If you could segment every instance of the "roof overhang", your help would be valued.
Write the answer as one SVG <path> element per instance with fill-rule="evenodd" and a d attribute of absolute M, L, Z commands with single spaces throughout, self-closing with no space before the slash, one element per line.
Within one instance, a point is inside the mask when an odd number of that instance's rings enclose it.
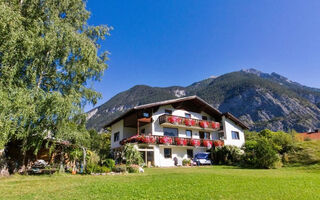
<path fill-rule="evenodd" d="M 210 115 L 214 116 L 220 119 L 224 116 L 225 116 L 236 123 L 238 125 L 245 129 L 248 129 L 248 127 L 230 113 L 225 113 L 223 114 L 218 110 L 212 106 L 202 99 L 197 96 L 190 96 L 186 97 L 158 102 L 137 106 L 136 106 L 131 109 L 130 109 L 121 115 L 105 125 L 104 128 L 105 128 L 109 127 L 128 116 L 140 110 L 152 109 L 157 110 L 160 106 L 171 105 L 176 109 L 185 109 L 192 112 L 199 112 L 203 111 Z"/>

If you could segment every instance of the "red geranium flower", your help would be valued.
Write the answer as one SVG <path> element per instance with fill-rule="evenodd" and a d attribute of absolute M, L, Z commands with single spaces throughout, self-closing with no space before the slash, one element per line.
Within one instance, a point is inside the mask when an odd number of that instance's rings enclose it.
<path fill-rule="evenodd" d="M 190 142 L 191 145 L 194 146 L 200 146 L 200 140 L 195 139 L 191 139 Z"/>
<path fill-rule="evenodd" d="M 181 123 L 181 121 L 182 121 L 180 117 L 175 116 L 171 116 L 169 117 L 168 118 L 168 122 L 172 123 L 170 124 Z"/>
<path fill-rule="evenodd" d="M 143 140 L 144 143 L 148 143 L 153 144 L 156 142 L 156 138 L 153 136 L 145 136 Z"/>
<path fill-rule="evenodd" d="M 181 138 L 175 138 L 175 141 L 177 145 L 183 145 L 183 146 L 187 145 L 187 139 Z"/>
<path fill-rule="evenodd" d="M 160 137 L 159 142 L 159 143 L 164 144 L 172 144 L 172 138 L 167 136 L 162 136 L 164 137 Z"/>
<path fill-rule="evenodd" d="M 220 128 L 220 123 L 218 122 L 213 122 L 212 121 L 211 126 L 213 129 L 217 129 Z"/>
<path fill-rule="evenodd" d="M 184 122 L 186 126 L 195 126 L 196 122 L 195 120 L 189 119 L 185 119 Z"/>
<path fill-rule="evenodd" d="M 209 123 L 206 121 L 200 121 L 199 126 L 200 124 L 200 127 L 204 128 L 208 128 L 209 127 Z"/>
<path fill-rule="evenodd" d="M 215 147 L 220 147 L 224 145 L 224 141 L 220 140 L 215 140 L 213 143 Z"/>
<path fill-rule="evenodd" d="M 210 148 L 212 147 L 212 141 L 210 140 L 204 140 L 203 142 L 203 146 Z"/>

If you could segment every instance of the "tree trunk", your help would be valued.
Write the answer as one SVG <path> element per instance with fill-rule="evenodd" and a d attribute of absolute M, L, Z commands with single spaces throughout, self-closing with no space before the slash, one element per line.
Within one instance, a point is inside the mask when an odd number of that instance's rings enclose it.
<path fill-rule="evenodd" d="M 61 148 L 60 162 L 60 166 L 59 173 L 64 173 L 65 172 L 64 165 L 64 154 L 63 147 L 61 147 L 62 149 Z"/>
<path fill-rule="evenodd" d="M 83 146 L 82 148 L 83 152 L 83 173 L 85 171 L 86 167 L 86 150 Z"/>

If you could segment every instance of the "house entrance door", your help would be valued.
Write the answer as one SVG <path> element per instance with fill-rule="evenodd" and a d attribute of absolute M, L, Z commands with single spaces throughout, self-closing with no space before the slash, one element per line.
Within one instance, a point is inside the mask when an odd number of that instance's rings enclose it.
<path fill-rule="evenodd" d="M 146 166 L 154 165 L 154 152 L 153 147 L 141 147 L 138 149 L 141 154 L 141 156 Z"/>

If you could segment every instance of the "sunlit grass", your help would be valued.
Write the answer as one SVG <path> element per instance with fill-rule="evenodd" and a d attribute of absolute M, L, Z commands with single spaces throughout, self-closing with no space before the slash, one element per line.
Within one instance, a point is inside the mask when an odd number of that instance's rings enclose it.
<path fill-rule="evenodd" d="M 107 176 L 56 175 L 50 176 L 16 176 L 0 179 L 0 199 L 291 199 L 320 199 L 320 172 L 319 168 L 286 168 L 271 170 L 239 169 L 240 168 L 221 166 L 213 166 L 215 167 L 173 168 L 160 168 L 146 169 L 145 174 L 135 174 Z"/>

